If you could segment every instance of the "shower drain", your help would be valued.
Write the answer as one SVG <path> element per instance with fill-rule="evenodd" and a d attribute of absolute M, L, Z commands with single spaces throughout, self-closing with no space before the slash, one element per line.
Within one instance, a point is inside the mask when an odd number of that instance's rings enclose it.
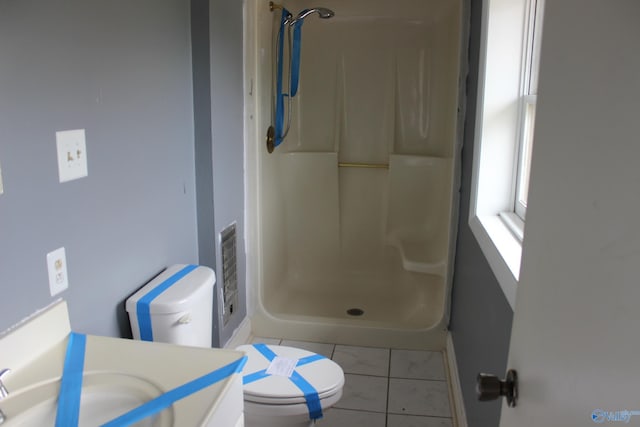
<path fill-rule="evenodd" d="M 360 316 L 364 314 L 364 310 L 357 308 L 351 308 L 346 311 L 348 315 L 353 316 Z"/>

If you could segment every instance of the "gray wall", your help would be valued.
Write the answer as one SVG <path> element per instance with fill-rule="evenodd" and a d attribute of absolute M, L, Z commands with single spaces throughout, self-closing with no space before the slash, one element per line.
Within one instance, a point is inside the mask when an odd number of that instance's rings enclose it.
<path fill-rule="evenodd" d="M 0 157 L 6 193 L 0 196 L 0 283 L 2 307 L 0 311 L 0 331 L 50 303 L 45 255 L 60 246 L 66 247 L 70 288 L 60 295 L 69 302 L 72 327 L 81 332 L 113 336 L 130 334 L 128 321 L 122 307 L 123 299 L 169 264 L 197 262 L 193 125 L 189 14 L 189 2 L 181 0 L 0 0 Z M 86 128 L 89 177 L 62 184 L 58 182 L 55 131 Z"/>
<path fill-rule="evenodd" d="M 128 295 L 170 263 L 197 262 L 213 266 L 218 232 L 231 222 L 238 221 L 241 301 L 245 299 L 243 207 L 242 72 L 242 2 L 231 0 L 210 0 L 209 38 L 210 80 L 193 80 L 196 96 L 192 99 L 192 78 L 189 3 L 181 0 L 90 0 L 0 0 L 0 158 L 6 193 L 0 196 L 0 286 L 3 304 L 0 313 L 0 331 L 51 302 L 48 290 L 45 253 L 62 246 L 67 248 L 70 288 L 61 295 L 69 302 L 72 325 L 77 331 L 114 336 L 130 334 L 121 303 Z M 473 0 L 470 51 L 470 73 L 463 167 L 463 182 L 451 325 L 470 427 L 489 427 L 498 424 L 499 404 L 477 404 L 474 394 L 475 374 L 481 370 L 501 374 L 505 372 L 512 313 L 467 224 L 477 79 L 481 1 Z M 55 144 L 55 130 L 86 128 L 89 177 L 64 184 L 58 184 Z M 233 320 L 218 335 L 224 343 L 245 315 L 243 305 Z M 194 40 L 194 76 L 202 76 L 201 62 L 203 45 Z M 196 225 L 195 169 L 199 173 L 198 229 Z M 196 164 L 194 168 L 193 104 L 196 108 Z M 206 86 L 210 82 L 211 112 L 207 112 Z"/>
<path fill-rule="evenodd" d="M 234 307 L 234 313 L 225 326 L 222 321 L 222 301 L 218 299 L 214 309 L 214 319 L 213 344 L 218 347 L 226 342 L 246 315 L 245 255 L 244 240 L 244 166 L 243 47 L 243 2 L 236 0 L 191 0 L 192 13 L 191 20 L 192 30 L 195 145 L 196 161 L 199 263 L 216 269 L 218 280 L 218 291 L 222 285 L 222 268 L 219 240 L 219 233 L 233 222 L 237 224 L 237 241 L 239 304 Z"/>
<path fill-rule="evenodd" d="M 213 170 L 212 151 L 210 63 L 209 16 L 209 0 L 191 0 L 191 18 L 194 118 L 195 162 L 196 183 L 198 242 L 199 263 L 217 270 L 216 261 L 216 238 L 214 210 Z M 212 346 L 219 346 L 220 327 L 219 322 L 215 320 L 212 329 Z M 217 294 L 214 295 L 213 318 L 218 320 Z"/>
<path fill-rule="evenodd" d="M 462 155 L 462 182 L 459 225 L 452 300 L 452 312 L 450 328 L 453 339 L 469 427 L 491 427 L 499 425 L 501 401 L 478 403 L 475 393 L 475 382 L 477 373 L 482 372 L 493 373 L 503 378 L 506 368 L 513 313 L 468 224 L 473 152 L 473 147 L 477 94 L 482 0 L 471 0 L 471 21 L 469 51 L 469 75 L 467 83 L 467 104 L 464 143 Z"/>
<path fill-rule="evenodd" d="M 215 195 L 214 215 L 215 219 L 216 245 L 220 232 L 233 222 L 237 222 L 237 249 L 239 305 L 235 307 L 234 314 L 225 326 L 220 325 L 219 342 L 224 345 L 246 315 L 246 304 L 244 226 L 244 160 L 243 53 L 243 2 L 238 0 L 209 0 L 209 11 L 211 106 L 212 149 L 213 171 L 213 191 Z M 218 272 L 222 272 L 219 249 L 216 254 L 217 258 Z"/>

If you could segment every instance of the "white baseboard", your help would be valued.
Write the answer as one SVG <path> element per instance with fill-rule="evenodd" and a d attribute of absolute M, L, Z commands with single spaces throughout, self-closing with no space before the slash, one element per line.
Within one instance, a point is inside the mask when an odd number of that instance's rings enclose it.
<path fill-rule="evenodd" d="M 223 347 L 223 348 L 232 349 L 250 342 L 252 335 L 251 321 L 247 315 L 233 333 L 231 337 Z"/>
<path fill-rule="evenodd" d="M 450 383 L 450 388 L 452 395 L 455 417 L 456 421 L 455 425 L 458 427 L 468 427 L 463 397 L 458 372 L 454 346 L 450 332 L 447 336 L 446 345 L 446 359 L 448 367 Z"/>

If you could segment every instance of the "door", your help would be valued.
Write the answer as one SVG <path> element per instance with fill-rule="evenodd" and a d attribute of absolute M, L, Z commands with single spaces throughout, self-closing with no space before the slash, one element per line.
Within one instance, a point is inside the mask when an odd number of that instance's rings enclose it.
<path fill-rule="evenodd" d="M 519 398 L 517 407 L 509 408 L 503 403 L 500 426 L 504 427 L 617 425 L 623 424 L 640 426 L 640 14 L 639 1 L 564 0 L 546 2 L 536 129 L 521 273 L 516 302 L 508 367 L 517 370 L 519 377 Z"/>

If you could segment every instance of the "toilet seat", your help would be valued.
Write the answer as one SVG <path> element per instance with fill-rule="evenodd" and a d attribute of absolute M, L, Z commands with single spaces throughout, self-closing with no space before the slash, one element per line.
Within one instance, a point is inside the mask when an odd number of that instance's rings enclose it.
<path fill-rule="evenodd" d="M 276 404 L 258 403 L 244 400 L 244 412 L 247 420 L 255 418 L 261 421 L 255 425 L 264 426 L 265 417 L 295 417 L 300 421 L 309 421 L 309 412 L 306 403 L 290 404 L 286 404 L 280 405 Z M 342 396 L 342 390 L 331 396 L 320 400 L 323 410 L 324 411 L 334 406 L 339 401 Z M 277 427 L 283 427 L 280 423 Z"/>
<path fill-rule="evenodd" d="M 269 405 L 287 405 L 304 404 L 306 400 L 303 392 L 287 376 L 269 375 L 248 383 L 244 384 L 244 400 L 258 404 Z M 301 366 L 296 366 L 294 370 L 315 389 L 321 403 L 341 392 L 344 384 L 344 374 L 339 365 L 329 359 L 323 357 Z M 243 371 L 243 377 L 268 369 L 272 362 L 253 345 L 243 345 L 236 349 L 246 353 L 248 359 Z M 266 347 L 277 356 L 282 358 L 298 360 L 317 356 L 316 354 L 305 350 L 285 346 L 270 345 Z"/>

